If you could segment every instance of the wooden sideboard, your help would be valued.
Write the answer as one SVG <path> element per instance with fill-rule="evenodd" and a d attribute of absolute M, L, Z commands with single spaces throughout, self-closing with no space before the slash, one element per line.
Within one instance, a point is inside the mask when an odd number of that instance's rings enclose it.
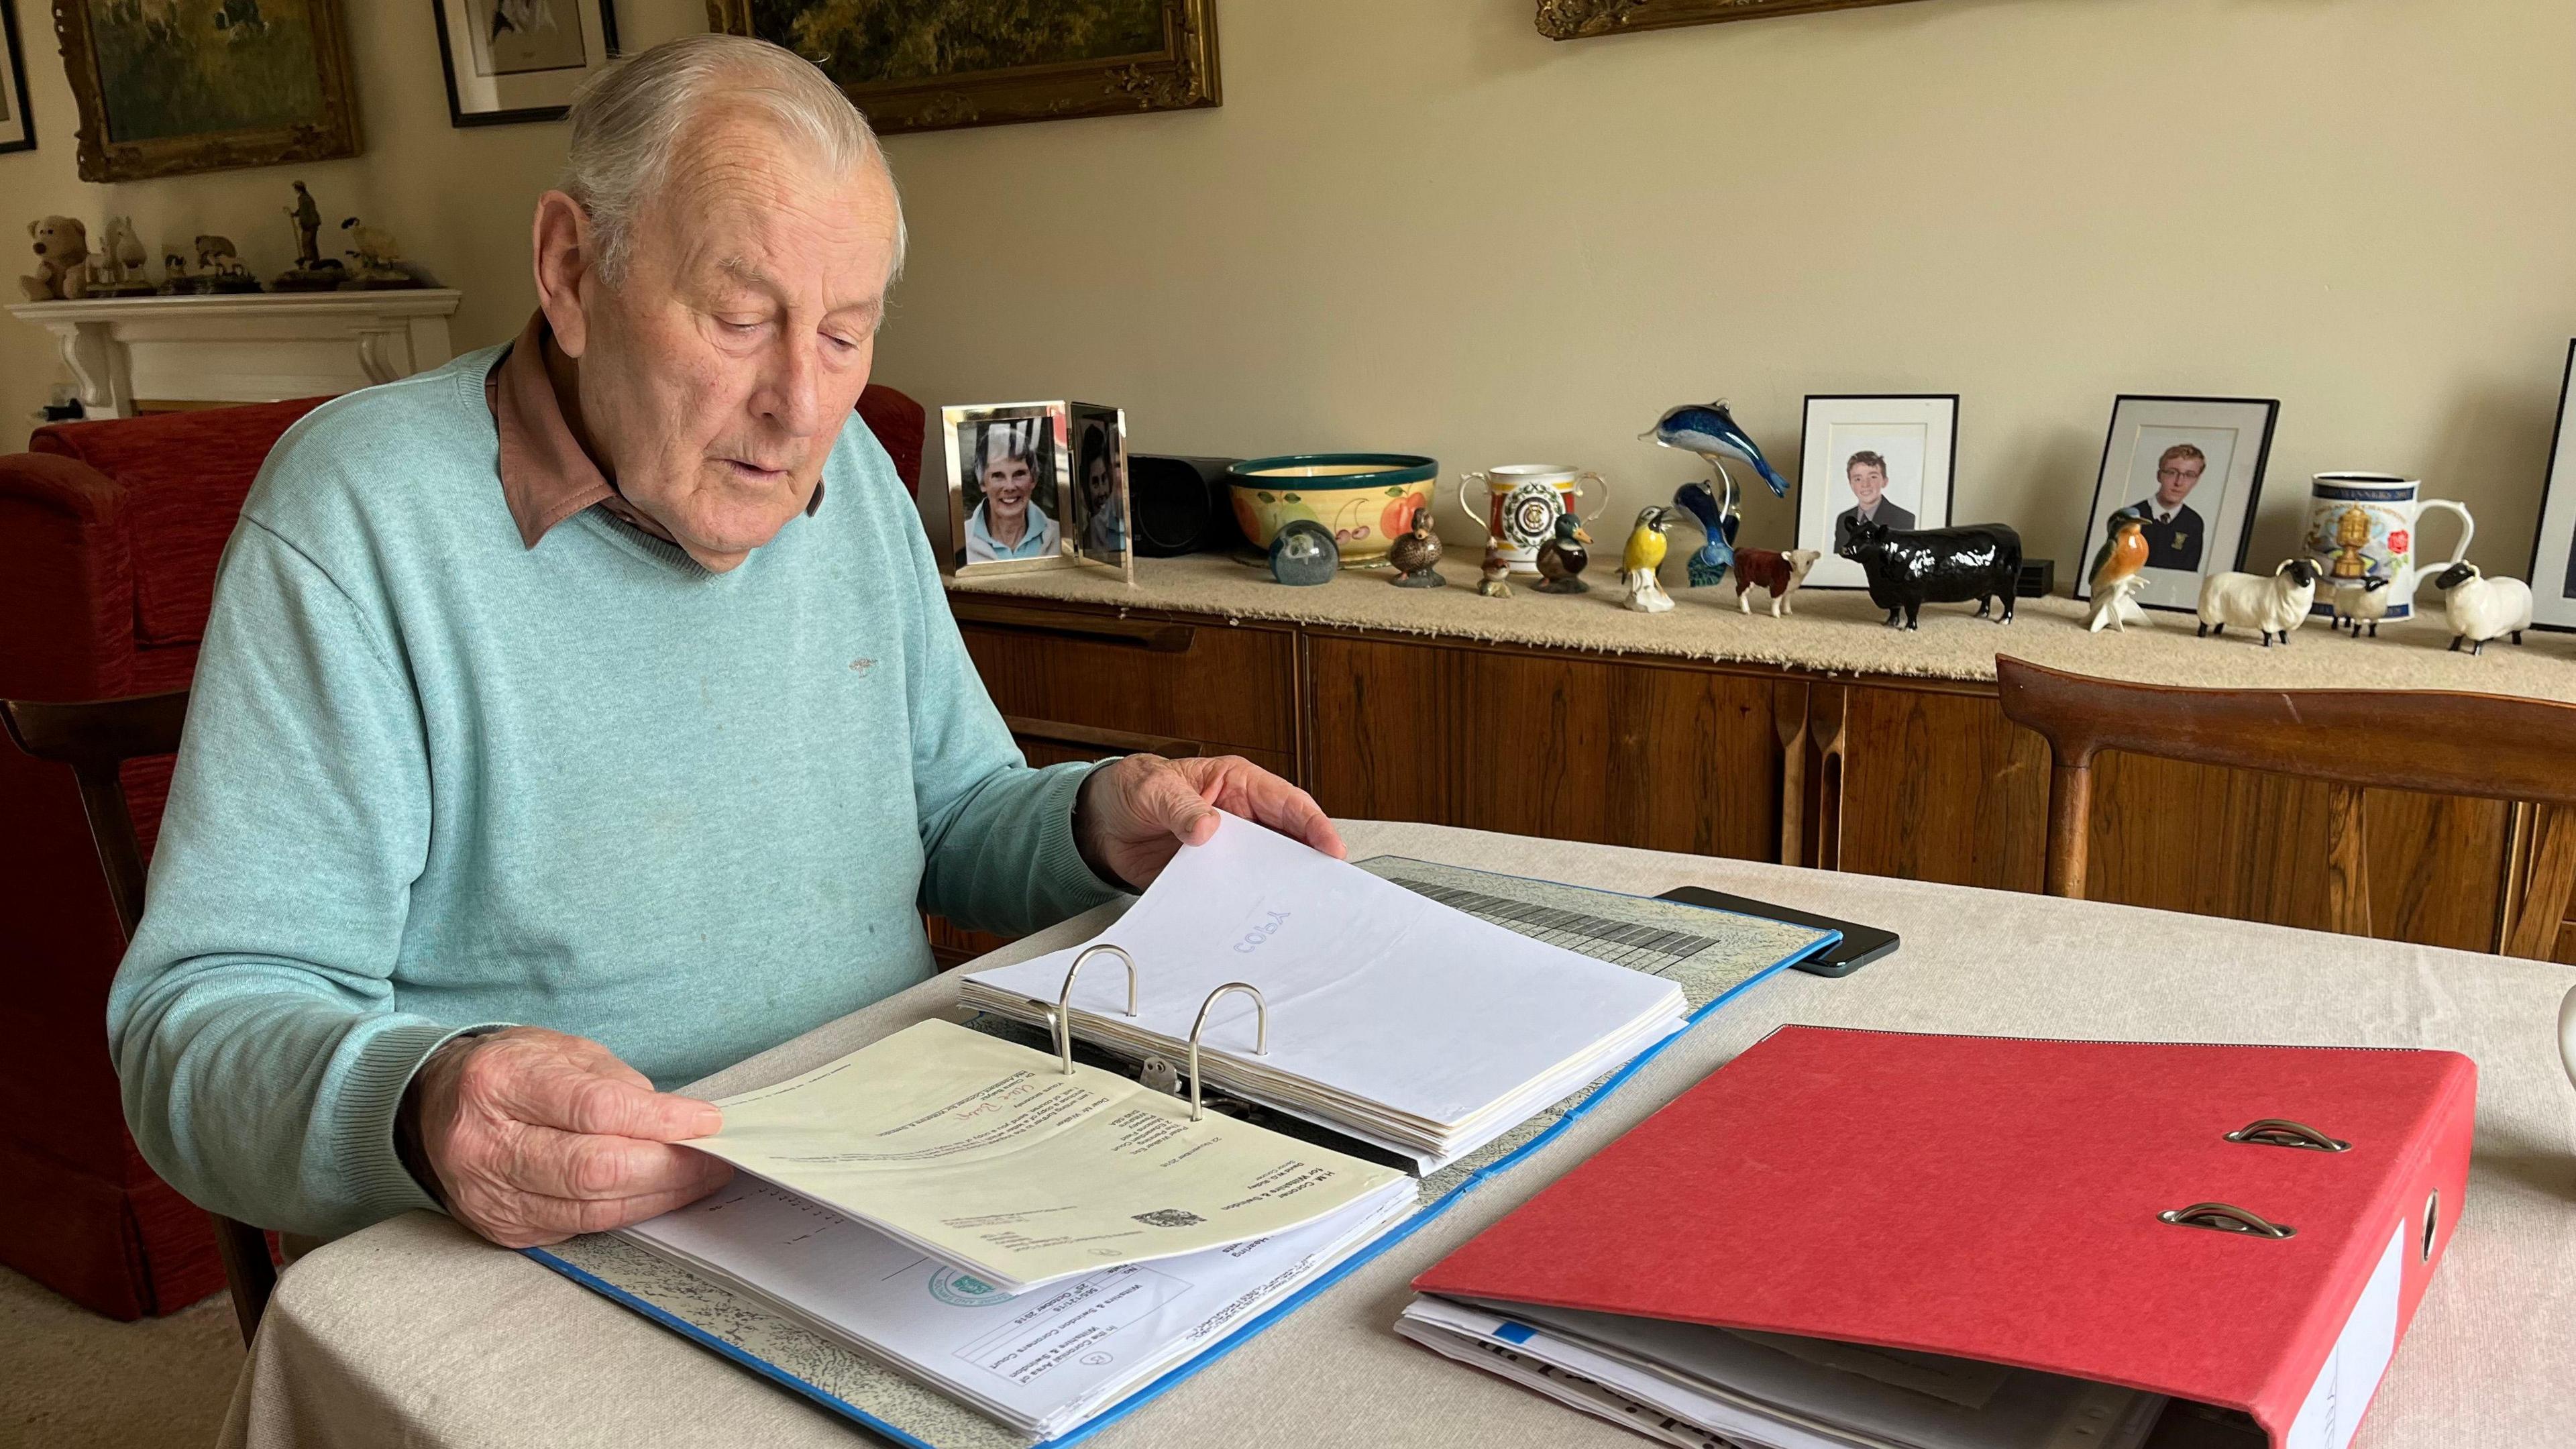
<path fill-rule="evenodd" d="M 1789 665 L 1619 654 L 1085 601 L 959 591 L 950 602 L 986 686 L 1037 764 L 1131 749 L 1239 754 L 1300 782 L 1335 816 L 1424 822 L 2034 892 L 2042 888 L 2050 761 L 2043 740 L 2004 719 L 1992 682 L 1818 672 Z M 2108 755 L 2098 767 L 2088 892 L 2095 899 L 2315 928 L 2325 923 L 2327 786 L 2316 781 Z M 2368 798 L 2368 867 L 2381 937 L 2481 951 L 2536 934 L 2559 960 L 2576 963 L 2576 923 L 2567 919 L 2576 858 L 2537 849 L 2539 812 L 2499 802 L 2375 790 Z M 934 933 L 944 956 L 987 943 L 964 933 Z"/>

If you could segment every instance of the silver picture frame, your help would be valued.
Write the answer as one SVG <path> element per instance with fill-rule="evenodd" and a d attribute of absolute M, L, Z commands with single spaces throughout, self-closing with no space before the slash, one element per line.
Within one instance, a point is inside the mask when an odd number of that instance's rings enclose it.
<path fill-rule="evenodd" d="M 960 578 L 1074 567 L 1105 571 L 1132 585 L 1134 561 L 1125 416 L 1120 408 L 1068 400 L 943 406 L 940 413 L 951 545 L 945 563 Z M 998 514 L 987 505 L 998 500 L 1012 505 Z"/>

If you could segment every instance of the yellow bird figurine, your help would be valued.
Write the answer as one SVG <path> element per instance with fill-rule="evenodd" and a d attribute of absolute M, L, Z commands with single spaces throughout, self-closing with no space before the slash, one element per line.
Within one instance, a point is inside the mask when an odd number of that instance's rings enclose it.
<path fill-rule="evenodd" d="M 2111 535 L 2095 556 L 2089 579 L 2089 590 L 2093 606 L 2087 632 L 2099 632 L 2107 627 L 2124 632 L 2127 624 L 2144 621 L 2146 616 L 2132 597 L 2145 585 L 2142 573 L 2150 550 L 2143 536 L 2143 519 L 2125 514 L 2114 518 Z"/>
<path fill-rule="evenodd" d="M 1628 591 L 1624 606 L 1631 610 L 1651 613 L 1671 610 L 1675 605 L 1659 584 L 1656 572 L 1667 552 L 1666 530 L 1671 526 L 1672 509 L 1652 504 L 1641 511 L 1624 549 L 1622 581 Z"/>

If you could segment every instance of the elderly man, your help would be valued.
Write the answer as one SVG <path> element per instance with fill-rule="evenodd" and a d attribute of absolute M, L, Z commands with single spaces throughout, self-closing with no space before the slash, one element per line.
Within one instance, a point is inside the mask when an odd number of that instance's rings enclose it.
<path fill-rule="evenodd" d="M 719 1127 L 716 1108 L 663 1091 L 925 978 L 933 969 L 917 910 L 1007 932 L 1033 929 L 1144 883 L 1227 808 L 1339 852 L 1331 826 L 1303 793 L 1239 760 L 1026 767 L 963 651 L 914 511 L 881 448 L 853 415 L 904 236 L 890 173 L 859 114 L 805 61 L 753 41 L 701 36 L 639 55 L 575 105 L 564 188 L 539 198 L 532 232 L 538 311 L 515 342 L 320 408 L 279 442 L 224 556 L 142 924 L 112 991 L 109 1025 L 132 1129 L 151 1165 L 202 1205 L 261 1225 L 326 1236 L 436 1203 L 488 1238 L 515 1247 L 640 1220 L 712 1190 L 725 1169 L 678 1144 Z"/>

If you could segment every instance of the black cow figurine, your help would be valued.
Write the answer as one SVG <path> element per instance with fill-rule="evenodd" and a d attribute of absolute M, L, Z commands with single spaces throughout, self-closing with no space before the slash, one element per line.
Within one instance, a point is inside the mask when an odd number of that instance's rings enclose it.
<path fill-rule="evenodd" d="M 1917 629 L 1920 609 L 1926 602 L 1979 602 L 1978 617 L 1987 617 L 1995 599 L 2002 599 L 1997 623 L 2013 622 L 2023 550 L 2016 530 L 1998 523 L 1925 530 L 1893 530 L 1872 520 L 1855 520 L 1839 554 L 1862 565 L 1872 602 L 1888 611 L 1886 626 Z"/>

